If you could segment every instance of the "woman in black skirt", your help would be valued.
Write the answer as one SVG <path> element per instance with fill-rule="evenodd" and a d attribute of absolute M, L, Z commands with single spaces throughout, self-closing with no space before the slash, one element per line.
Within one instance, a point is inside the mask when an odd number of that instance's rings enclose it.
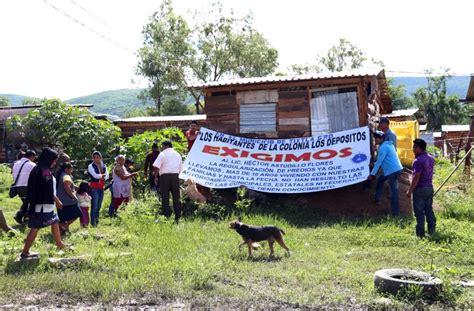
<path fill-rule="evenodd" d="M 58 214 L 59 220 L 60 230 L 62 234 L 69 232 L 69 227 L 74 221 L 82 216 L 82 212 L 78 204 L 78 201 L 72 176 L 73 170 L 73 165 L 70 163 L 63 163 L 60 167 L 56 175 L 57 185 L 57 196 L 62 203 L 63 207 L 60 209 L 58 209 Z"/>
<path fill-rule="evenodd" d="M 66 246 L 62 243 L 58 222 L 60 221 L 54 211 L 56 205 L 57 209 L 62 209 L 62 204 L 56 195 L 56 181 L 52 171 L 58 157 L 57 152 L 49 148 L 44 148 L 38 159 L 38 164 L 31 172 L 28 180 L 27 189 L 27 200 L 29 203 L 29 221 L 28 225 L 31 230 L 28 234 L 25 243 L 21 256 L 22 258 L 26 258 L 39 255 L 30 253 L 30 249 L 40 229 L 51 225 L 52 234 L 58 248 L 62 249 Z"/>

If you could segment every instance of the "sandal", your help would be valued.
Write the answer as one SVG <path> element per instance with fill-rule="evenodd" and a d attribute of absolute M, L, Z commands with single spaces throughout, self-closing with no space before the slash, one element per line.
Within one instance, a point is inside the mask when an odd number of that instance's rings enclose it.
<path fill-rule="evenodd" d="M 25 254 L 23 252 L 20 254 L 20 258 L 22 259 L 37 258 L 39 257 L 39 253 L 29 252 L 31 253 Z"/>

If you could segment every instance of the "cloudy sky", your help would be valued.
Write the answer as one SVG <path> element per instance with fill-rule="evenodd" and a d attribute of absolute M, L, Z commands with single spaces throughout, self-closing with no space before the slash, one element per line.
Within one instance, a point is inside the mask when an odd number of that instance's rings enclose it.
<path fill-rule="evenodd" d="M 0 92 L 38 97 L 56 97 L 66 99 L 112 89 L 145 87 L 147 82 L 135 75 L 136 56 L 135 52 L 141 45 L 141 29 L 160 4 L 157 0 L 0 0 Z M 454 73 L 462 75 L 474 73 L 474 42 L 472 38 L 472 13 L 474 9 L 474 1 L 468 0 L 439 1 L 435 0 L 358 0 L 333 0 L 329 1 L 309 0 L 233 0 L 222 0 L 225 7 L 232 8 L 239 14 L 253 13 L 255 26 L 279 52 L 280 68 L 284 70 L 289 64 L 312 62 L 318 54 L 323 53 L 341 37 L 347 38 L 360 47 L 368 55 L 384 61 L 388 70 L 403 72 L 421 72 L 427 68 L 449 67 Z M 186 16 L 189 10 L 204 9 L 208 6 L 208 0 L 175 0 L 175 9 Z M 411 75 L 401 73 L 391 75 Z"/>

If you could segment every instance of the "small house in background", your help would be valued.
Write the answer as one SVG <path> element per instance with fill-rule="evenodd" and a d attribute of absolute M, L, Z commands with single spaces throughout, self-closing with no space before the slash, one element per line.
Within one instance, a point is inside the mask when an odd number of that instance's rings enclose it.
<path fill-rule="evenodd" d="M 374 71 L 320 74 L 296 76 L 282 76 L 226 80 L 194 85 L 189 87 L 201 90 L 205 97 L 205 112 L 207 116 L 207 126 L 214 130 L 234 135 L 258 138 L 289 138 L 311 136 L 341 131 L 368 125 L 372 128 L 376 128 L 376 122 L 381 114 L 392 113 L 392 106 L 385 74 L 383 70 Z"/>
<path fill-rule="evenodd" d="M 443 147 L 442 147 L 444 155 L 451 158 L 458 155 L 460 151 L 464 149 L 466 144 L 468 141 L 470 126 L 468 125 L 442 125 L 441 138 L 443 142 Z"/>
<path fill-rule="evenodd" d="M 0 107 L 0 163 L 12 163 L 15 159 L 18 152 L 20 148 L 27 147 L 29 146 L 27 138 L 21 136 L 20 133 L 9 131 L 7 128 L 7 123 L 8 119 L 16 115 L 24 117 L 30 111 L 37 108 L 41 108 L 41 105 L 29 105 L 27 106 L 14 106 Z M 90 109 L 94 105 L 86 105 L 83 104 L 79 105 L 74 105 L 78 107 Z"/>
<path fill-rule="evenodd" d="M 157 116 L 135 117 L 115 120 L 114 123 L 121 129 L 122 133 L 122 137 L 127 138 L 132 136 L 135 134 L 139 134 L 145 131 L 152 131 L 162 129 L 168 127 L 177 127 L 183 130 L 183 131 L 187 130 L 191 121 L 195 121 L 198 122 L 199 126 L 207 126 L 206 115 L 184 115 L 180 116 Z"/>

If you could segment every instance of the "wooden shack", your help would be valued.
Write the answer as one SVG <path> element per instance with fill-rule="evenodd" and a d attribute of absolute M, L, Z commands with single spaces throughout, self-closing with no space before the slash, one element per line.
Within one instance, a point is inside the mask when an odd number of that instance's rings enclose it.
<path fill-rule="evenodd" d="M 180 116 L 155 116 L 137 117 L 120 119 L 113 122 L 121 129 L 122 133 L 122 137 L 127 138 L 132 136 L 135 134 L 139 134 L 145 131 L 153 131 L 161 129 L 168 127 L 178 127 L 184 131 L 188 129 L 191 121 L 195 121 L 198 122 L 199 126 L 206 126 L 206 115 L 184 115 Z"/>
<path fill-rule="evenodd" d="M 205 98 L 205 112 L 207 116 L 207 127 L 218 131 L 240 136 L 266 138 L 287 138 L 311 136 L 340 131 L 367 125 L 372 128 L 376 128 L 376 122 L 381 115 L 393 111 L 384 70 L 368 72 L 334 73 L 297 76 L 281 76 L 218 81 L 189 87 L 203 91 Z"/>

